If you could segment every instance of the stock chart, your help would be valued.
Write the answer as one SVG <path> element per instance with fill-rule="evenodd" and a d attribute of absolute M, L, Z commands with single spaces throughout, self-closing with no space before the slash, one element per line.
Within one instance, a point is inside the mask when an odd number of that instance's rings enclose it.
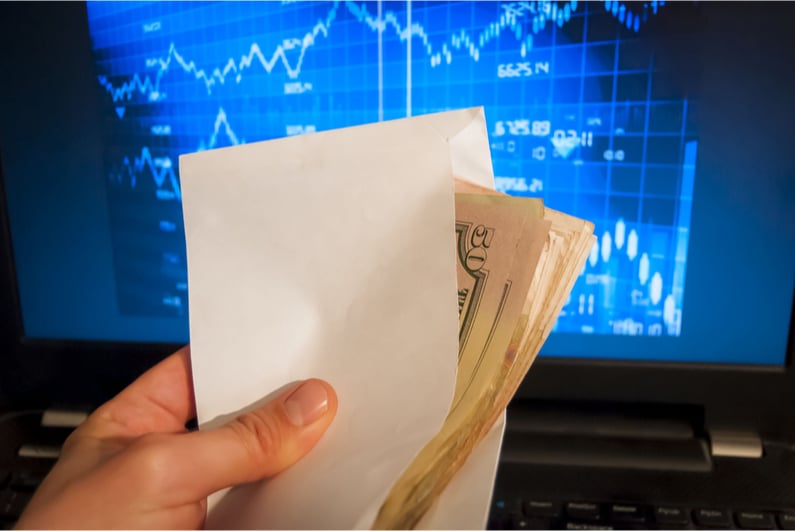
<path fill-rule="evenodd" d="M 178 316 L 187 315 L 187 276 L 177 156 L 190 152 L 470 106 L 485 106 L 497 188 L 512 195 L 542 197 L 547 205 L 595 222 L 597 241 L 555 326 L 555 332 L 630 335 L 680 335 L 698 137 L 694 117 L 697 98 L 671 83 L 670 65 L 661 65 L 649 29 L 670 7 L 662 2 L 284 2 L 88 2 L 88 17 L 106 128 L 105 162 L 119 310 L 127 315 Z"/>

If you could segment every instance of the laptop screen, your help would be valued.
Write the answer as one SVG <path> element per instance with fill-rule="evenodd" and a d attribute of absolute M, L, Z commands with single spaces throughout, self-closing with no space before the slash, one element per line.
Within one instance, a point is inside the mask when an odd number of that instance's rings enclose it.
<path fill-rule="evenodd" d="M 31 338 L 161 342 L 188 342 L 188 284 L 177 161 L 179 154 L 463 107 L 485 106 L 497 189 L 512 195 L 542 197 L 547 205 L 595 222 L 597 240 L 542 354 L 562 357 L 783 365 L 795 282 L 795 237 L 786 223 L 793 190 L 781 177 L 793 164 L 782 157 L 756 161 L 755 172 L 722 162 L 720 154 L 737 148 L 776 111 L 757 100 L 758 124 L 743 124 L 715 105 L 716 98 L 735 103 L 766 95 L 754 76 L 738 71 L 732 86 L 717 85 L 716 77 L 727 70 L 733 59 L 713 37 L 721 33 L 711 14 L 723 8 L 696 3 L 548 2 L 279 2 L 88 3 L 83 31 L 90 67 L 70 73 L 88 79 L 98 111 L 85 122 L 89 167 L 63 167 L 59 177 L 7 173 L 7 192 L 25 334 Z M 70 185 L 47 187 L 50 178 Z"/>

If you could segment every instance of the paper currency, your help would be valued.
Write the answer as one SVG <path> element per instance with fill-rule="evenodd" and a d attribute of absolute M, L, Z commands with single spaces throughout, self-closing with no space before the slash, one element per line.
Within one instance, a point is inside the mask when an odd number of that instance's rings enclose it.
<path fill-rule="evenodd" d="M 500 402 L 507 404 L 529 369 L 537 354 L 550 332 L 559 313 L 594 242 L 593 223 L 545 207 L 544 218 L 552 224 L 548 239 L 544 242 L 545 248 L 540 258 L 520 316 L 517 322 L 508 352 L 509 358 L 519 354 L 517 364 L 512 364 L 508 379 L 502 391 L 504 396 Z M 477 193 L 485 195 L 507 197 L 497 191 L 459 179 L 455 179 L 456 193 Z"/>
<path fill-rule="evenodd" d="M 510 401 L 549 333 L 593 243 L 593 224 L 544 207 L 541 200 L 509 197 L 465 181 L 456 180 L 456 244 L 458 261 L 459 359 L 455 393 L 449 413 L 441 430 L 423 449 L 395 484 L 381 508 L 373 527 L 377 529 L 410 529 L 415 527 Z"/>
<path fill-rule="evenodd" d="M 543 204 L 536 199 L 520 204 L 512 202 L 512 198 L 474 194 L 456 194 L 456 243 L 458 262 L 458 292 L 460 323 L 457 384 L 450 415 L 460 407 L 467 407 L 466 399 L 478 399 L 477 391 L 496 374 L 500 363 L 500 355 L 504 354 L 512 336 L 514 324 L 521 311 L 532 276 L 543 247 L 543 239 L 549 228 L 549 223 L 543 219 Z"/>

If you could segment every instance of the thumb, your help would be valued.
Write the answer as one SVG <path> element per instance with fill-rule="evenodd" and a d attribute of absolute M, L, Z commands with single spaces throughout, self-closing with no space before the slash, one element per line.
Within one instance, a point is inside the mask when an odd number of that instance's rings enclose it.
<path fill-rule="evenodd" d="M 298 384 L 258 409 L 245 413 L 218 429 L 189 433 L 174 441 L 178 447 L 171 453 L 179 463 L 173 463 L 176 474 L 172 476 L 180 478 L 181 487 L 194 499 L 199 499 L 224 488 L 273 476 L 292 465 L 310 451 L 320 439 L 334 418 L 337 410 L 337 395 L 327 382 L 317 379 L 309 379 Z"/>

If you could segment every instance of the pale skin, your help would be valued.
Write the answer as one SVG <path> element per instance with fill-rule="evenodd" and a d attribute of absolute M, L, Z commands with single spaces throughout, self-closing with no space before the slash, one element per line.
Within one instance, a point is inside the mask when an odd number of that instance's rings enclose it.
<path fill-rule="evenodd" d="M 329 383 L 315 379 L 298 382 L 259 409 L 246 413 L 218 429 L 188 432 L 184 426 L 195 414 L 189 355 L 189 348 L 185 347 L 152 368 L 118 395 L 95 411 L 66 441 L 59 460 L 39 488 L 18 522 L 17 528 L 102 529 L 120 528 L 201 529 L 204 523 L 207 496 L 220 489 L 273 476 L 295 463 L 316 445 L 332 421 L 337 411 L 337 397 Z"/>

